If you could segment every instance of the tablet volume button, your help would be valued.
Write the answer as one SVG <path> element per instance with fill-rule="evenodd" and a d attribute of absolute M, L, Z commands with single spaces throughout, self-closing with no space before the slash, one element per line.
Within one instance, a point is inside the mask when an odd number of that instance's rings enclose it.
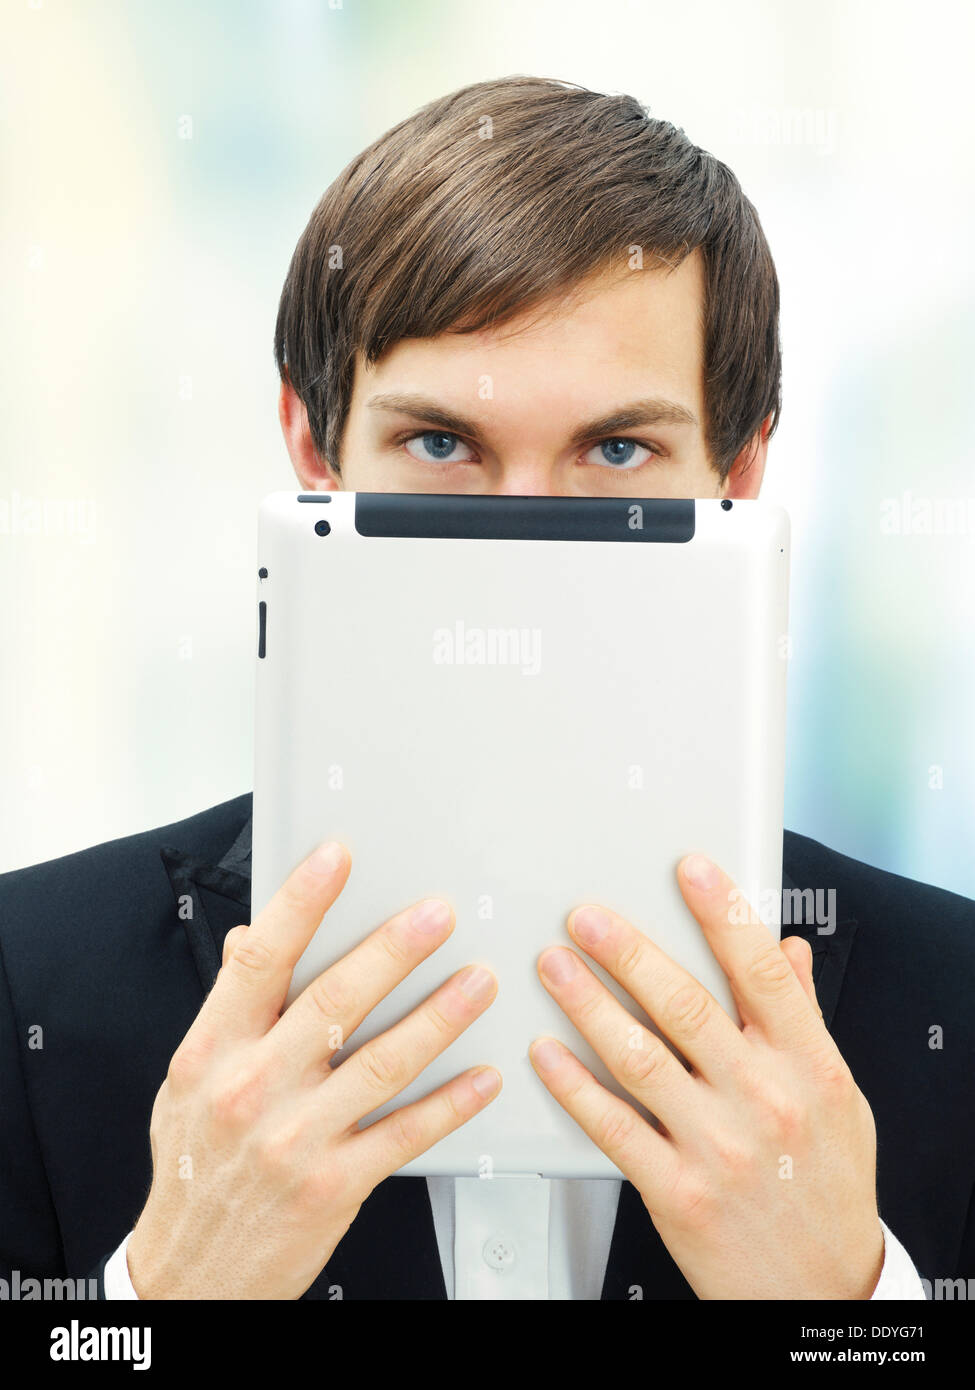
<path fill-rule="evenodd" d="M 267 606 L 266 601 L 259 601 L 259 633 L 258 656 L 260 660 L 266 657 L 266 618 Z"/>

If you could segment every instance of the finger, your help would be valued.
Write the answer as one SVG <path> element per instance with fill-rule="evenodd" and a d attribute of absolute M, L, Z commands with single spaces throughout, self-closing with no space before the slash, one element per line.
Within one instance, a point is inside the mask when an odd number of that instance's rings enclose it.
<path fill-rule="evenodd" d="M 497 993 L 497 978 L 483 966 L 471 965 L 451 977 L 403 1019 L 361 1046 L 329 1073 L 320 1084 L 324 1089 L 323 1103 L 329 1128 L 334 1134 L 354 1127 L 374 1110 L 393 1098 L 411 1082 L 490 1005 Z"/>
<path fill-rule="evenodd" d="M 351 862 L 346 848 L 335 841 L 320 846 L 292 872 L 274 896 L 234 944 L 186 1038 L 195 1041 L 263 1036 L 277 1018 L 286 996 L 294 966 L 346 882 Z"/>
<path fill-rule="evenodd" d="M 811 947 L 805 938 L 798 936 L 791 936 L 781 939 L 781 949 L 788 958 L 809 999 L 815 1008 L 820 1018 L 824 1017 L 818 1002 L 813 976 L 813 956 Z"/>
<path fill-rule="evenodd" d="M 617 1081 L 641 1104 L 656 1117 L 679 1142 L 700 1129 L 705 1122 L 698 1086 L 667 1045 L 639 1023 L 574 951 L 558 947 L 545 951 L 539 959 L 539 975 L 548 991 L 605 1064 Z"/>
<path fill-rule="evenodd" d="M 540 1078 L 554 1097 L 641 1194 L 648 1206 L 659 1205 L 676 1180 L 679 1159 L 675 1145 L 659 1133 L 626 1102 L 603 1087 L 571 1052 L 553 1038 L 535 1039 L 529 1051 L 530 1060 Z"/>
<path fill-rule="evenodd" d="M 310 983 L 292 1003 L 268 1035 L 267 1044 L 279 1062 L 301 1073 L 331 1062 L 369 1012 L 448 937 L 454 926 L 454 914 L 449 904 L 439 899 L 425 899 L 387 920 Z"/>
<path fill-rule="evenodd" d="M 424 1152 L 475 1115 L 500 1093 L 501 1075 L 492 1066 L 470 1070 L 452 1079 L 430 1094 L 395 1111 L 361 1130 L 350 1142 L 354 1146 L 355 1162 L 372 1187 Z"/>
<path fill-rule="evenodd" d="M 581 947 L 624 987 L 687 1061 L 706 1079 L 715 1083 L 720 1077 L 737 1072 L 745 1045 L 736 1021 L 732 1020 L 705 987 L 627 920 L 603 907 L 588 906 L 574 910 L 568 920 L 568 931 Z"/>
<path fill-rule="evenodd" d="M 728 875 L 701 855 L 691 855 L 682 860 L 678 868 L 678 880 L 684 899 L 701 926 L 712 952 L 728 979 L 744 1025 L 757 1027 L 773 1047 L 784 1049 L 809 1047 L 821 1041 L 822 1025 L 804 989 L 776 937 L 747 904 Z"/>

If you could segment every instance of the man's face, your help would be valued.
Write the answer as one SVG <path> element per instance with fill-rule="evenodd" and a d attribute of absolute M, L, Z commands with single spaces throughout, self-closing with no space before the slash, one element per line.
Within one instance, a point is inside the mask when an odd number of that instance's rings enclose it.
<path fill-rule="evenodd" d="M 704 435 L 703 326 L 704 279 L 700 254 L 694 251 L 677 269 L 653 268 L 589 280 L 565 300 L 553 301 L 494 330 L 399 341 L 376 365 L 358 364 L 342 448 L 340 480 L 313 450 L 303 406 L 289 387 L 282 388 L 280 414 L 288 448 L 303 489 L 339 488 L 360 491 L 489 493 L 519 495 L 688 497 L 757 496 L 767 447 L 761 438 L 749 468 L 745 449 L 723 485 L 707 456 Z"/>

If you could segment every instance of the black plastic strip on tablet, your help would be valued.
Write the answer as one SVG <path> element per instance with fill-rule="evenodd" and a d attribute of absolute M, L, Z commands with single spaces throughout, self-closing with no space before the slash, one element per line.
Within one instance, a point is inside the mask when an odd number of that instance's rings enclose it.
<path fill-rule="evenodd" d="M 370 493 L 356 493 L 355 528 L 362 536 L 385 537 L 611 541 L 682 543 L 692 539 L 695 531 L 695 504 L 693 499 L 576 498 L 479 495 Z"/>

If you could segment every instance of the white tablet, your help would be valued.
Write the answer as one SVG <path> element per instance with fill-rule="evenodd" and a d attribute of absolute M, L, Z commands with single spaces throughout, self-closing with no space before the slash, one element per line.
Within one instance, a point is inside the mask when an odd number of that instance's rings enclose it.
<path fill-rule="evenodd" d="M 561 1039 L 610 1090 L 634 1103 L 543 988 L 535 964 L 546 945 L 572 943 L 564 925 L 571 908 L 592 901 L 618 910 L 700 980 L 737 1020 L 730 990 L 677 888 L 675 869 L 681 856 L 698 849 L 721 864 L 778 936 L 782 855 L 789 526 L 783 509 L 758 502 L 318 492 L 271 494 L 260 509 L 252 914 L 256 915 L 299 862 L 326 837 L 344 841 L 353 859 L 348 883 L 298 964 L 289 1000 L 385 919 L 422 897 L 445 897 L 457 913 L 452 935 L 374 1010 L 346 1043 L 345 1055 L 407 1014 L 454 971 L 475 960 L 491 967 L 500 982 L 494 1003 L 395 1100 L 373 1111 L 363 1125 L 430 1091 L 472 1065 L 492 1063 L 503 1073 L 503 1090 L 488 1107 L 399 1172 L 405 1174 L 536 1173 L 546 1177 L 619 1178 L 619 1171 L 551 1096 L 532 1068 L 527 1047 L 541 1033 Z M 616 982 L 590 960 L 591 966 L 642 1024 L 651 1021 Z"/>

